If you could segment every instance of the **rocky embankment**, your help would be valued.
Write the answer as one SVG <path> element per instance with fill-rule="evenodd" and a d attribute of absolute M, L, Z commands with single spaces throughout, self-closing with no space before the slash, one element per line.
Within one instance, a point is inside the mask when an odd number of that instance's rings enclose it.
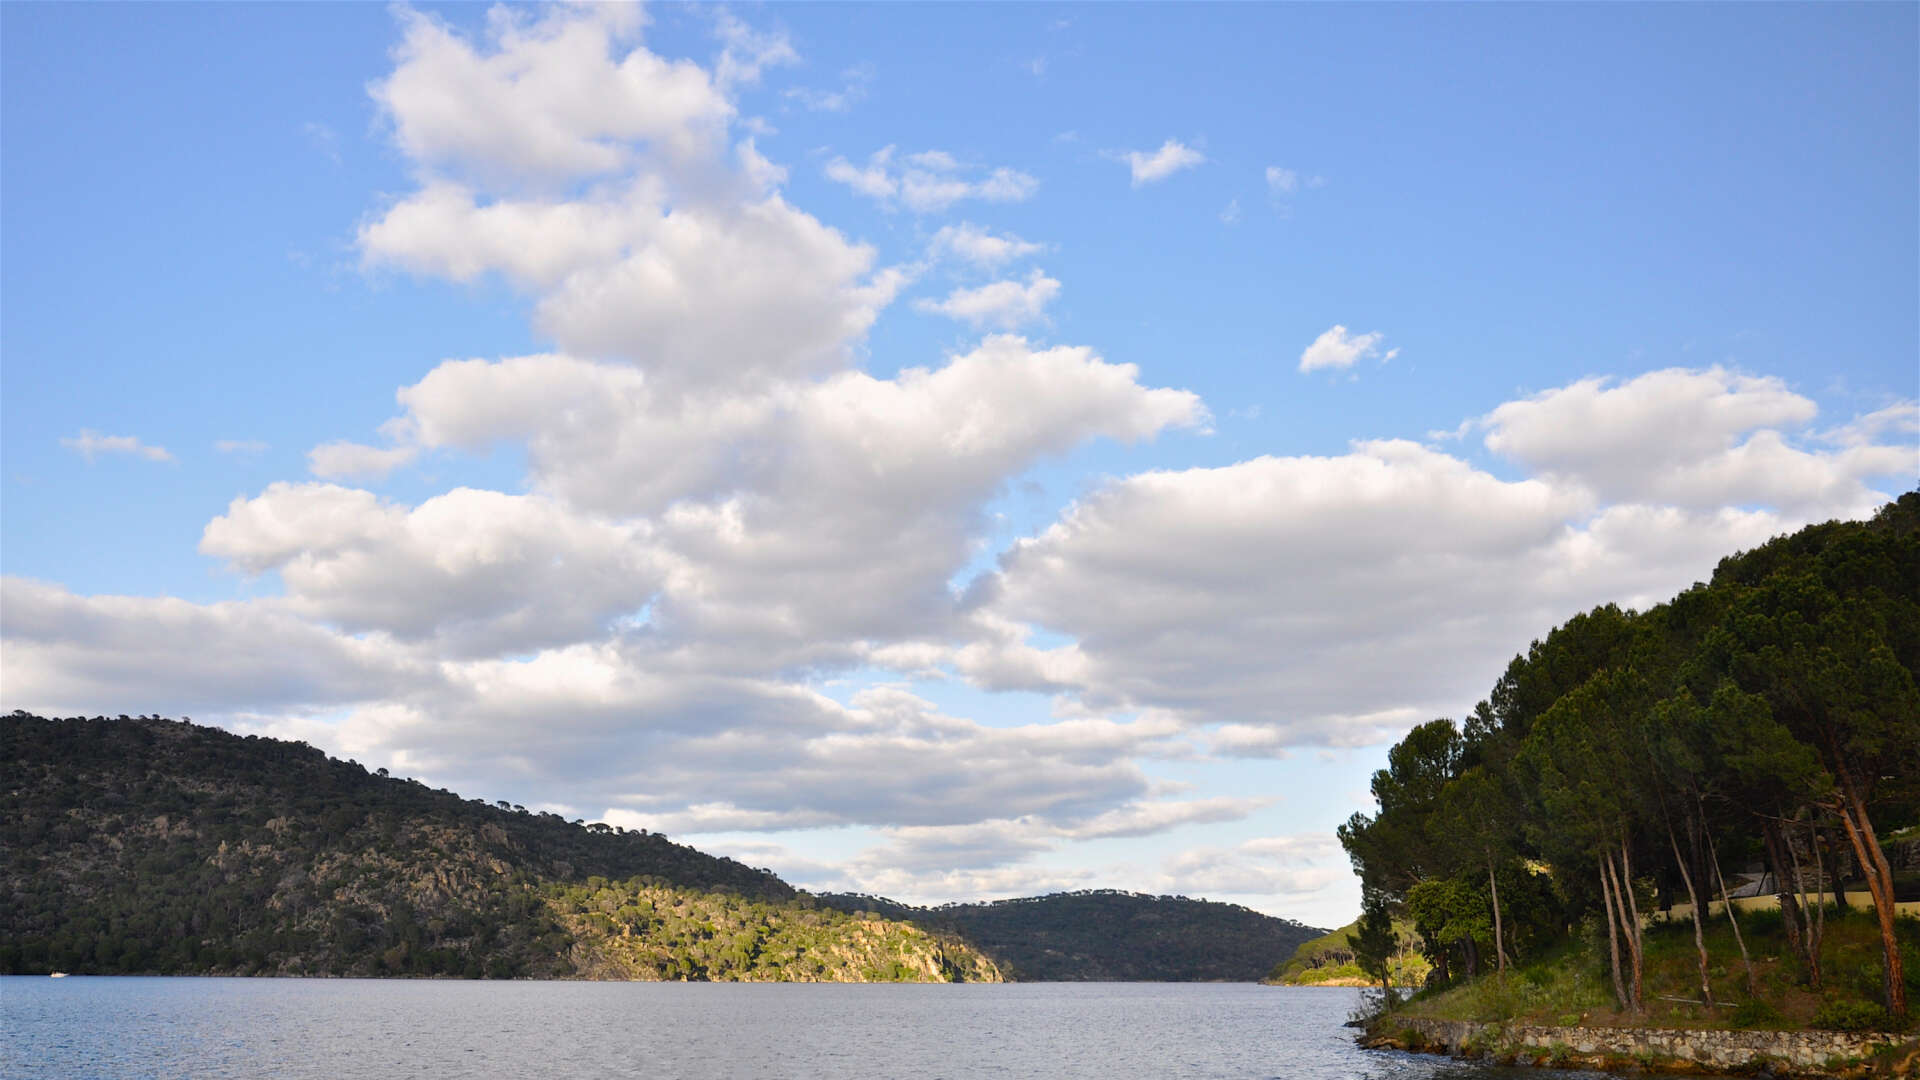
<path fill-rule="evenodd" d="M 1493 1060 L 1509 1064 L 1705 1075 L 1737 1074 L 1758 1076 L 1815 1078 L 1920 1077 L 1920 1044 L 1892 1034 L 1813 1031 L 1688 1030 L 1645 1028 L 1601 1028 L 1515 1025 L 1390 1016 L 1374 1021 L 1360 1038 L 1367 1048 L 1407 1050 Z"/>

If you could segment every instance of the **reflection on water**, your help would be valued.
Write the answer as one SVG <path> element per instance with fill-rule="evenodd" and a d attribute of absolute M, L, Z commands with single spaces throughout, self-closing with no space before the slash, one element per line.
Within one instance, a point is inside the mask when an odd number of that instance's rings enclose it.
<path fill-rule="evenodd" d="M 561 1076 L 872 1078 L 1094 1078 L 1139 1077 L 1310 1080 L 1479 1080 L 1598 1076 L 1536 1069 L 1499 1069 L 1420 1055 L 1361 1051 L 1342 1024 L 1357 1001 L 1356 991 L 1215 984 L 862 985 L 434 982 L 430 981 L 11 977 L 0 979 L 0 1074 L 22 1077 L 311 1077 L 315 1078 Z"/>

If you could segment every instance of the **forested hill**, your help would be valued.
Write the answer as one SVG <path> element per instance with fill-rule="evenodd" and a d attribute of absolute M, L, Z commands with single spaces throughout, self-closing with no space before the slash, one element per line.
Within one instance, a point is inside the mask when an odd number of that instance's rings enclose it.
<path fill-rule="evenodd" d="M 954 904 L 925 908 L 859 894 L 823 894 L 819 900 L 847 912 L 867 912 L 913 921 L 932 930 L 956 934 L 984 950 L 1019 979 L 1037 981 L 1257 981 L 1304 942 L 1326 932 L 1236 905 L 1186 898 L 1099 890 L 972 904 Z"/>
<path fill-rule="evenodd" d="M 0 972 L 313 974 L 832 980 L 998 978 L 991 965 L 962 943 L 938 940 L 907 924 L 858 919 L 816 904 L 768 872 L 709 855 L 647 832 L 567 822 L 556 815 L 481 802 L 336 760 L 305 744 L 250 736 L 154 717 L 49 720 L 18 712 L 0 719 Z"/>

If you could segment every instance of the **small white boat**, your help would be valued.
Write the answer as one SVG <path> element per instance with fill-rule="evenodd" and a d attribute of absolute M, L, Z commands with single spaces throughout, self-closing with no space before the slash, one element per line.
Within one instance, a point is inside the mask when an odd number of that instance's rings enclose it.
<path fill-rule="evenodd" d="M 68 977 L 68 973 L 55 971 L 49 974 L 51 978 L 63 978 Z"/>

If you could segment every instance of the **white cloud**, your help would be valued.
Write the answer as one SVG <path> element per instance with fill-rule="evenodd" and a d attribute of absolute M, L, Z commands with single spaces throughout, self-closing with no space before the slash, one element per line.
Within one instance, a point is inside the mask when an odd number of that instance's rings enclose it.
<path fill-rule="evenodd" d="M 1013 234 L 997 234 L 974 224 L 964 222 L 942 227 L 934 236 L 928 246 L 929 256 L 935 258 L 950 256 L 959 258 L 977 267 L 994 268 L 1014 260 L 1045 251 L 1046 245 L 1027 241 Z"/>
<path fill-rule="evenodd" d="M 246 456 L 251 456 L 264 453 L 270 446 L 263 441 L 257 440 L 217 440 L 214 444 L 216 451 L 225 454 L 232 454 Z"/>
<path fill-rule="evenodd" d="M 1819 440 L 1845 447 L 1853 447 L 1873 444 L 1888 436 L 1906 436 L 1909 443 L 1915 441 L 1912 437 L 1920 434 L 1920 402 L 1908 400 L 1895 403 L 1859 417 L 1832 430 L 1820 433 Z"/>
<path fill-rule="evenodd" d="M 610 4 L 532 13 L 500 6 L 489 11 L 485 43 L 478 46 L 432 15 L 405 8 L 398 9 L 403 31 L 394 72 L 370 89 L 405 154 L 428 170 L 499 182 L 549 184 L 632 169 L 642 153 L 682 162 L 713 152 L 735 110 L 719 84 L 697 63 L 665 60 L 637 44 L 645 19 L 638 6 Z M 736 55 L 734 72 L 745 73 Z"/>
<path fill-rule="evenodd" d="M 957 288 L 941 301 L 920 300 L 915 303 L 916 309 L 964 321 L 977 328 L 989 327 L 1007 330 L 1044 319 L 1046 305 L 1056 298 L 1061 288 L 1061 282 L 1036 269 L 1031 271 L 1025 283 L 1004 280 L 973 288 Z"/>
<path fill-rule="evenodd" d="M 1270 797 L 1256 798 L 1221 796 L 1186 801 L 1168 802 L 1140 802 L 1107 811 L 1083 823 L 1064 830 L 1066 834 L 1078 839 L 1148 836 L 1185 825 L 1239 820 L 1277 800 Z"/>
<path fill-rule="evenodd" d="M 405 445 L 383 448 L 343 441 L 336 441 L 314 447 L 308 454 L 309 469 L 312 474 L 323 479 L 362 477 L 378 479 L 411 462 L 419 452 L 417 447 Z"/>
<path fill-rule="evenodd" d="M 874 153 L 865 167 L 853 166 L 840 156 L 835 158 L 825 166 L 825 176 L 848 186 L 858 193 L 877 201 L 889 201 L 900 191 L 900 183 L 889 171 L 894 147 L 888 146 Z"/>
<path fill-rule="evenodd" d="M 1718 558 L 1794 526 L 1802 519 L 1777 513 L 1625 506 L 1597 508 L 1588 493 L 1538 480 L 1503 481 L 1445 454 L 1403 441 L 1359 443 L 1344 457 L 1259 458 L 1223 468 L 1148 473 L 1117 480 L 1078 502 L 1045 533 L 1017 544 L 977 592 L 996 617 L 1063 635 L 1073 642 L 1074 661 L 1052 669 L 1091 710 L 1156 707 L 1196 721 L 1227 724 L 1211 740 L 1217 753 L 1268 756 L 1302 745 L 1364 745 L 1396 737 L 1398 723 L 1462 710 L 1484 691 L 1518 645 L 1579 610 L 1604 601 L 1649 604 L 1706 575 Z"/>
<path fill-rule="evenodd" d="M 1219 217 L 1222 223 L 1228 225 L 1235 225 L 1241 220 L 1241 209 L 1238 199 L 1234 197 L 1220 213 Z"/>
<path fill-rule="evenodd" d="M 889 145 L 871 155 L 864 166 L 855 166 L 842 157 L 835 157 L 824 167 L 826 176 L 891 209 L 896 202 L 919 214 L 943 211 L 959 201 L 971 199 L 992 202 L 1023 202 L 1038 190 L 1038 180 L 1027 173 L 1001 166 L 981 174 L 981 168 L 964 164 L 946 151 L 928 150 L 905 156 L 903 164 L 895 161 L 895 148 Z"/>
<path fill-rule="evenodd" d="M 1268 166 L 1265 171 L 1265 179 L 1270 192 L 1277 196 L 1291 195 L 1299 188 L 1300 180 L 1298 173 L 1293 170 L 1277 166 Z"/>
<path fill-rule="evenodd" d="M 839 369 L 903 281 L 902 272 L 876 268 L 873 251 L 788 205 L 773 188 L 786 175 L 747 139 L 728 145 L 728 126 L 736 112 L 726 93 L 790 51 L 780 36 L 754 31 L 729 14 L 719 18 L 724 79 L 686 61 L 667 61 L 642 47 L 638 9 L 599 7 L 554 9 L 536 19 L 497 9 L 484 43 L 469 43 L 430 17 L 406 12 L 396 72 L 374 88 L 402 150 L 416 165 L 421 186 L 362 225 L 358 240 L 364 264 L 465 281 L 495 272 L 535 298 L 535 325 L 569 353 L 636 363 L 664 389 L 808 376 Z"/>
<path fill-rule="evenodd" d="M 1814 403 L 1776 378 L 1747 376 L 1717 366 L 1704 370 L 1672 369 L 1647 373 L 1623 382 L 1595 377 L 1500 406 L 1480 419 L 1488 448 L 1539 473 L 1590 489 L 1604 501 L 1639 500 L 1695 508 L 1761 503 L 1813 514 L 1857 515 L 1882 500 L 1864 481 L 1877 476 L 1912 476 L 1915 458 L 1910 446 L 1880 444 L 1877 437 L 1901 431 L 1899 411 L 1872 414 L 1848 426 L 1837 451 L 1797 447 L 1788 433 L 1808 427 L 1817 412 Z"/>
<path fill-rule="evenodd" d="M 799 56 L 784 33 L 757 30 L 725 9 L 715 11 L 715 34 L 725 46 L 715 65 L 714 80 L 723 89 L 758 83 L 765 69 L 799 63 Z"/>
<path fill-rule="evenodd" d="M 1195 167 L 1206 161 L 1205 155 L 1170 137 L 1157 151 L 1127 151 L 1111 155 L 1129 165 L 1132 185 L 1137 187 L 1164 180 L 1179 171 Z"/>
<path fill-rule="evenodd" d="M 1299 371 L 1303 373 L 1324 369 L 1344 370 L 1351 367 L 1361 358 L 1379 356 L 1383 362 L 1397 356 L 1399 349 L 1393 349 L 1382 355 L 1378 347 L 1384 336 L 1377 332 L 1353 334 L 1343 325 L 1336 324 L 1321 335 L 1302 352 L 1299 363 Z"/>
<path fill-rule="evenodd" d="M 602 637 L 612 619 L 642 609 L 659 587 L 665 572 L 647 546 L 645 526 L 602 522 L 575 513 L 549 499 L 459 488 L 409 508 L 379 500 L 370 493 L 329 485 L 276 483 L 259 497 L 237 499 L 206 527 L 200 549 L 250 574 L 278 571 L 292 609 L 354 632 L 380 630 L 406 641 L 438 636 L 444 653 L 463 655 L 520 652 Z"/>
<path fill-rule="evenodd" d="M 809 111 L 844 112 L 865 98 L 876 73 L 872 65 L 857 65 L 841 72 L 841 86 L 834 90 L 799 87 L 789 88 L 783 91 L 784 96 L 799 103 Z"/>
<path fill-rule="evenodd" d="M 52 715 L 164 712 L 174 714 L 230 713 L 238 710 L 310 709 L 404 694 L 422 674 L 420 659 L 377 638 L 362 640 L 335 633 L 270 603 L 195 604 L 171 598 L 76 595 L 59 586 L 15 577 L 0 578 L 0 608 L 5 610 L 5 648 L 0 650 L 0 683 L 5 686 L 8 705 Z"/>
<path fill-rule="evenodd" d="M 641 184 L 616 199 L 554 203 L 501 201 L 482 206 L 461 188 L 429 187 L 361 230 L 361 245 L 369 261 L 462 280 L 497 270 L 539 296 L 535 321 L 576 354 L 628 359 L 668 383 L 683 384 L 811 374 L 835 369 L 848 362 L 850 343 L 865 333 L 901 283 L 898 273 L 875 272 L 873 249 L 855 244 L 773 195 L 729 207 L 695 206 L 663 210 Z"/>
<path fill-rule="evenodd" d="M 1271 897 L 1306 898 L 1350 875 L 1344 859 L 1333 859 L 1337 846 L 1329 835 L 1254 838 L 1232 848 L 1204 847 L 1189 849 L 1165 860 L 1160 880 L 1165 891 L 1191 895 L 1256 894 Z M 1301 865 L 1303 854 L 1320 861 Z"/>
<path fill-rule="evenodd" d="M 175 459 L 164 447 L 143 443 L 138 437 L 103 435 L 91 429 L 82 429 L 77 436 L 60 438 L 61 445 L 77 452 L 89 463 L 95 462 L 100 455 L 127 454 L 158 462 L 171 462 Z"/>

